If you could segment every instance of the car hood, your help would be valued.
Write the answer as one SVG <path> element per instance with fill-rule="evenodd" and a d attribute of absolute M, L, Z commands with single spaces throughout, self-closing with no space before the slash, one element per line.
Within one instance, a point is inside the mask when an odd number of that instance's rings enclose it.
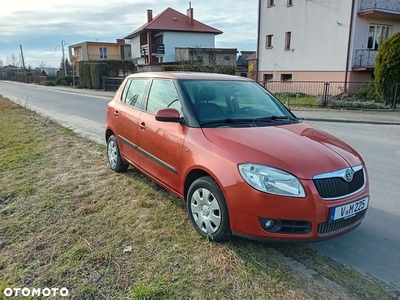
<path fill-rule="evenodd" d="M 244 128 L 221 127 L 219 128 L 203 128 L 203 132 L 206 138 L 214 144 L 222 148 L 240 158 L 248 162 L 268 165 L 274 167 L 287 171 L 302 179 L 310 179 L 315 175 L 363 164 L 362 158 L 355 150 L 345 143 L 329 134 L 320 130 L 314 128 L 304 123 L 300 123 L 281 126 L 250 127 Z"/>

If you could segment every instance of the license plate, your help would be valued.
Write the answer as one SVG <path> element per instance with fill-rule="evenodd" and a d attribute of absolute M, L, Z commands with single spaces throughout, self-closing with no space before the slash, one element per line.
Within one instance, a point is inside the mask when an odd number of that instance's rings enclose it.
<path fill-rule="evenodd" d="M 346 219 L 352 217 L 358 213 L 367 209 L 368 207 L 369 201 L 369 197 L 365 197 L 365 198 L 340 206 L 330 208 L 329 215 L 329 222 L 331 222 L 342 219 Z"/>

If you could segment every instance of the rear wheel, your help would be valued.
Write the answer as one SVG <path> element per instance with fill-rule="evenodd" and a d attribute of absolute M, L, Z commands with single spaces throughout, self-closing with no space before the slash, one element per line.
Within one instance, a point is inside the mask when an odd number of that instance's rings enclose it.
<path fill-rule="evenodd" d="M 209 176 L 205 176 L 198 179 L 193 182 L 189 189 L 186 200 L 188 209 L 189 217 L 196 231 L 202 236 L 216 242 L 222 242 L 228 240 L 232 234 L 230 228 L 228 211 L 225 199 L 223 194 L 217 183 Z"/>
<path fill-rule="evenodd" d="M 118 172 L 123 172 L 127 170 L 129 166 L 129 164 L 123 161 L 121 157 L 117 141 L 114 135 L 112 135 L 108 138 L 107 145 L 107 156 L 110 168 L 115 171 Z"/>

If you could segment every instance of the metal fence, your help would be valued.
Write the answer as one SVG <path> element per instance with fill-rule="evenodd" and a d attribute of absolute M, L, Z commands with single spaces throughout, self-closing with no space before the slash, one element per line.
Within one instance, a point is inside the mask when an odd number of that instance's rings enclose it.
<path fill-rule="evenodd" d="M 264 81 L 259 83 L 276 96 L 280 100 L 288 105 L 297 106 L 312 106 L 343 108 L 379 108 L 396 107 L 396 103 L 400 103 L 400 83 L 391 83 L 386 86 L 380 95 L 376 91 L 374 82 L 332 82 L 310 81 Z"/>
<path fill-rule="evenodd" d="M 120 86 L 125 78 L 121 77 L 103 77 L 103 87 L 104 91 L 117 91 Z"/>

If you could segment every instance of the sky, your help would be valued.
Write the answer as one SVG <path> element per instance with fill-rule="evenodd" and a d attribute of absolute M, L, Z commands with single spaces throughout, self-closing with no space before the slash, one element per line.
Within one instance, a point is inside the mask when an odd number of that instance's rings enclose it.
<path fill-rule="evenodd" d="M 80 42 L 89 41 L 115 42 L 117 38 L 123 38 L 147 22 L 147 9 L 152 9 L 154 17 L 168 7 L 185 14 L 190 1 L 174 0 L 52 0 L 38 0 L 34 1 L 24 0 L 1 0 L 0 17 L 0 59 L 4 65 L 11 61 L 13 56 L 20 60 L 20 45 L 22 45 L 26 66 L 37 67 L 41 66 L 52 67 L 59 67 L 62 56 L 61 45 L 63 40 L 66 44 L 65 52 L 68 56 L 68 44 L 72 45 Z M 194 10 L 194 18 L 199 21 L 223 31 L 223 34 L 216 36 L 216 47 L 225 48 L 236 48 L 240 51 L 255 51 L 257 42 L 257 20 L 258 0 L 191 0 L 191 5 Z"/>

